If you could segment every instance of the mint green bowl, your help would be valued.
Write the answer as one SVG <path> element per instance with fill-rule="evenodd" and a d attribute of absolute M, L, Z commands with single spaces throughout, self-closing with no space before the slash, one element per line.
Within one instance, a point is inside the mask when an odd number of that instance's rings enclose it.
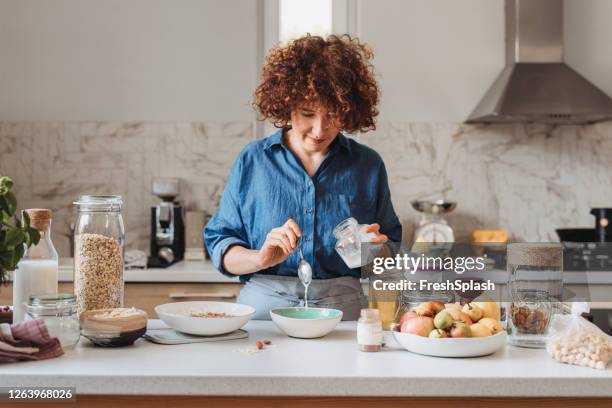
<path fill-rule="evenodd" d="M 283 332 L 292 337 L 303 338 L 316 338 L 325 336 L 332 331 L 341 320 L 343 314 L 341 310 L 324 308 L 285 307 L 272 309 L 270 312 L 271 319 Z"/>

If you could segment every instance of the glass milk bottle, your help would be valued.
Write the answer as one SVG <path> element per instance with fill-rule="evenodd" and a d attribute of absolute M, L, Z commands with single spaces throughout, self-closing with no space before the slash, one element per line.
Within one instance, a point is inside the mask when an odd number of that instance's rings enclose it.
<path fill-rule="evenodd" d="M 33 245 L 27 249 L 22 259 L 18 264 L 18 268 L 13 275 L 13 302 L 14 308 L 13 323 L 19 323 L 24 321 L 26 313 L 26 305 L 31 295 L 36 295 L 57 293 L 58 287 L 58 254 L 51 240 L 51 232 L 52 211 L 48 209 L 26 209 L 30 218 L 31 226 L 40 232 L 40 240 L 37 245 Z"/>

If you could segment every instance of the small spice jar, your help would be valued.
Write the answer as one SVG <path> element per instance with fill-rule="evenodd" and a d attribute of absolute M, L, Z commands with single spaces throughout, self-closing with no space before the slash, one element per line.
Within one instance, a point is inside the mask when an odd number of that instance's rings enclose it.
<path fill-rule="evenodd" d="M 382 323 L 378 309 L 362 309 L 360 318 L 358 319 L 357 328 L 357 340 L 360 351 L 369 352 L 375 352 L 380 351 L 383 340 Z"/>
<path fill-rule="evenodd" d="M 50 336 L 58 338 L 62 347 L 67 348 L 74 346 L 78 343 L 80 335 L 80 330 L 79 321 L 77 315 L 77 308 L 76 297 L 72 294 L 60 294 L 52 294 L 34 295 L 30 296 L 28 304 L 26 306 L 28 320 L 42 319 L 44 321 Z"/>

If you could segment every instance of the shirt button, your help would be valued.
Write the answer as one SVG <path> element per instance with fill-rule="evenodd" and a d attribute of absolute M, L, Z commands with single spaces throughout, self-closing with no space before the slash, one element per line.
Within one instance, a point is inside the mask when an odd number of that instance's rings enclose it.
<path fill-rule="evenodd" d="M 306 209 L 306 213 L 308 214 L 312 214 L 313 213 L 313 209 Z"/>
<path fill-rule="evenodd" d="M 304 240 L 308 242 L 309 241 L 312 239 L 308 236 L 306 236 L 305 235 Z"/>

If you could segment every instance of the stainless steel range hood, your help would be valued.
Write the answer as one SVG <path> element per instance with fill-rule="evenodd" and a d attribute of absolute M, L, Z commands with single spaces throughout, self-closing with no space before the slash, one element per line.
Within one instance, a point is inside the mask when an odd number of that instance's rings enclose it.
<path fill-rule="evenodd" d="M 598 88 L 563 62 L 563 0 L 506 0 L 506 66 L 465 123 L 489 123 L 534 122 L 557 124 L 582 124 L 598 122 L 612 119 L 612 99 Z"/>

